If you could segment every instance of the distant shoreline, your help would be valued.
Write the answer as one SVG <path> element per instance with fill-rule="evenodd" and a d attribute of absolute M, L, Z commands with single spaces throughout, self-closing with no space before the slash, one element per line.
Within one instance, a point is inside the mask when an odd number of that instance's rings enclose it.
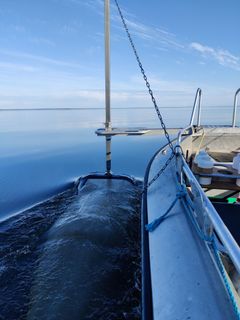
<path fill-rule="evenodd" d="M 10 111 L 8 112 L 17 111 L 65 111 L 84 110 L 103 110 L 106 108 L 102 107 L 95 107 L 97 108 L 91 107 L 84 107 L 74 108 L 68 107 L 70 108 L 0 108 L 0 111 Z M 134 109 L 143 110 L 150 110 L 153 108 L 151 107 L 113 107 L 110 109 L 117 110 L 130 110 Z M 172 106 L 174 107 L 162 107 L 159 109 L 192 109 L 192 106 L 181 106 L 176 107 Z M 207 106 L 208 109 L 213 108 L 211 109 L 220 108 L 229 108 L 229 106 Z"/>

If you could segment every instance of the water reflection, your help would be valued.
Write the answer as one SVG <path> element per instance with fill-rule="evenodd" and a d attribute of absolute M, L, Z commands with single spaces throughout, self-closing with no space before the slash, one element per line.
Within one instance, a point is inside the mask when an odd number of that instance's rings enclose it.
<path fill-rule="evenodd" d="M 75 110 L 0 111 L 0 133 L 1 137 L 0 152 L 0 179 L 1 193 L 0 204 L 1 218 L 53 195 L 81 175 L 95 171 L 105 171 L 105 139 L 96 136 L 94 132 L 96 128 L 103 127 L 104 109 L 79 109 Z M 114 172 L 129 174 L 139 177 L 143 177 L 146 166 L 153 153 L 165 142 L 162 137 L 152 136 L 139 136 L 137 137 L 114 137 L 112 143 L 112 167 Z M 112 109 L 112 121 L 114 126 L 130 126 L 159 127 L 159 122 L 152 108 L 138 109 Z M 191 107 L 186 108 L 161 108 L 168 127 L 182 127 L 188 123 L 191 113 Z M 202 113 L 204 122 L 228 124 L 231 120 L 231 112 L 229 108 L 211 109 L 206 108 Z"/>

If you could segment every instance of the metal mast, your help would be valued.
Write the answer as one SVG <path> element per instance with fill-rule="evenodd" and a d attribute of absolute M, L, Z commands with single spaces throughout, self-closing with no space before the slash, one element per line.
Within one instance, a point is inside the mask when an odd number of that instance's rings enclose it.
<path fill-rule="evenodd" d="M 110 0 L 105 0 L 105 127 L 106 131 L 111 131 L 111 114 L 110 93 Z M 111 136 L 106 135 L 106 173 L 109 174 L 111 173 Z"/>

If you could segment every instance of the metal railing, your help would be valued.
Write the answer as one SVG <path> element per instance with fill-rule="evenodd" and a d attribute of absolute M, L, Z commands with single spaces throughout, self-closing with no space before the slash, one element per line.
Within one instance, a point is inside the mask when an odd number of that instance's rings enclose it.
<path fill-rule="evenodd" d="M 201 125 L 200 124 L 201 112 L 202 93 L 202 90 L 199 88 L 198 88 L 196 93 L 193 107 L 191 116 L 189 125 L 192 126 L 195 118 L 196 111 L 198 110 L 197 119 L 197 126 Z"/>
<path fill-rule="evenodd" d="M 184 174 L 190 182 L 191 187 L 193 185 L 198 187 L 198 190 L 201 195 L 203 207 L 205 211 L 202 215 L 207 215 L 211 222 L 213 230 L 216 232 L 233 263 L 240 275 L 240 252 L 239 247 L 235 240 L 220 217 L 218 213 L 208 198 L 203 191 L 188 165 L 184 159 L 182 159 L 183 163 L 182 168 Z"/>
<path fill-rule="evenodd" d="M 234 98 L 234 105 L 233 114 L 232 123 L 232 127 L 235 127 L 236 125 L 236 120 L 237 110 L 238 100 L 238 96 L 240 93 L 240 87 L 236 92 Z"/>
<path fill-rule="evenodd" d="M 185 133 L 186 136 L 186 132 L 188 134 L 192 134 L 194 131 L 193 125 L 190 124 L 190 125 L 180 130 L 178 134 L 177 142 L 177 146 L 180 146 L 182 141 L 182 137 Z"/>
<path fill-rule="evenodd" d="M 199 88 L 198 88 L 196 93 L 193 107 L 189 125 L 192 126 L 193 126 L 196 113 L 197 111 L 197 121 L 196 125 L 199 126 L 200 126 L 201 120 L 202 102 L 202 90 Z M 236 92 L 234 98 L 233 114 L 232 119 L 232 127 L 236 127 L 237 110 L 238 104 L 238 97 L 240 94 L 240 87 Z"/>
<path fill-rule="evenodd" d="M 183 155 L 179 153 L 178 161 L 180 161 L 177 166 L 179 182 L 182 186 L 186 186 L 186 179 L 190 187 L 197 188 L 198 194 L 201 198 L 202 206 L 203 211 L 201 213 L 203 217 L 206 216 L 208 217 L 211 223 L 212 230 L 216 233 L 221 241 L 224 248 L 228 254 L 232 261 L 232 262 L 240 275 L 240 250 L 238 245 L 220 217 L 218 213 L 202 189 L 193 173 L 189 167 Z M 182 135 L 189 131 L 190 131 L 189 135 L 195 130 L 189 126 L 180 131 L 178 137 L 178 142 L 180 146 L 182 139 Z M 193 198 L 192 200 L 194 201 L 194 194 L 190 194 Z"/>

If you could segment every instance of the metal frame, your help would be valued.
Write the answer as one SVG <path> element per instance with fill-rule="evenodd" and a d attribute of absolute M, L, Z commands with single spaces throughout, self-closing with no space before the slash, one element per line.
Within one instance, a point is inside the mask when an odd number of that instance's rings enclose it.
<path fill-rule="evenodd" d="M 105 0 L 104 13 L 105 11 L 105 114 L 105 126 L 106 130 L 111 130 L 111 109 L 110 88 L 110 0 Z"/>
<path fill-rule="evenodd" d="M 235 127 L 236 125 L 236 118 L 237 110 L 238 100 L 238 96 L 240 93 L 240 87 L 236 92 L 234 98 L 234 105 L 233 114 L 232 123 L 232 127 Z"/>
<path fill-rule="evenodd" d="M 133 177 L 128 175 L 117 175 L 113 174 L 101 173 L 95 172 L 97 173 L 91 173 L 87 175 L 83 176 L 81 176 L 78 182 L 78 189 L 81 189 L 86 183 L 89 179 L 102 180 L 124 180 L 129 182 L 135 185 L 137 184 L 137 180 Z"/>
<path fill-rule="evenodd" d="M 197 121 L 196 125 L 199 126 L 200 126 L 201 120 L 202 102 L 202 90 L 199 88 L 198 88 L 196 93 L 193 107 L 189 125 L 192 126 L 193 126 L 196 113 L 197 111 Z M 240 93 L 240 87 L 236 92 L 234 96 L 233 117 L 232 115 L 232 126 L 233 128 L 236 127 L 237 110 L 238 104 L 238 97 Z"/>
<path fill-rule="evenodd" d="M 196 112 L 198 109 L 197 120 L 197 126 L 201 125 L 200 124 L 201 116 L 202 100 L 202 90 L 199 88 L 198 88 L 196 93 L 193 107 L 191 116 L 189 125 L 192 126 L 193 124 Z"/>
<path fill-rule="evenodd" d="M 105 25 L 105 129 L 108 133 L 112 131 L 111 122 L 111 92 L 110 83 L 110 0 L 105 0 L 104 4 L 105 22 L 104 27 Z M 111 173 L 111 135 L 107 136 L 106 137 L 106 172 L 109 176 Z"/>

